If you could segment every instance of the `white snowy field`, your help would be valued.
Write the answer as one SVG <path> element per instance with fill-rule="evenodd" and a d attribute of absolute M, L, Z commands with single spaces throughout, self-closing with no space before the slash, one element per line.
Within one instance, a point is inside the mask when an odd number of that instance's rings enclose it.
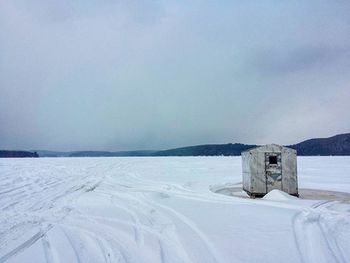
<path fill-rule="evenodd" d="M 172 157 L 134 158 L 50 158 L 28 159 L 0 159 L 0 262 L 284 262 L 350 262 L 350 205 L 348 201 L 303 200 L 272 193 L 266 199 L 248 199 L 217 194 L 210 191 L 210 187 L 227 184 L 233 185 L 241 183 L 241 157 Z M 350 157 L 300 157 L 298 161 L 299 188 L 306 188 L 339 191 L 350 193 Z"/>

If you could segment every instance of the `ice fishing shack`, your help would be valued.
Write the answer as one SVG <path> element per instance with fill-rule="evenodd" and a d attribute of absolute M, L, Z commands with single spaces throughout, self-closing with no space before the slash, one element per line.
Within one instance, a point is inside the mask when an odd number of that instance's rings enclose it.
<path fill-rule="evenodd" d="M 249 196 L 254 198 L 263 196 L 274 189 L 277 189 L 298 197 L 297 168 L 297 158 L 296 151 L 290 148 L 274 144 L 273 144 L 263 146 L 250 149 L 241 153 L 242 159 L 243 190 L 248 193 Z"/>

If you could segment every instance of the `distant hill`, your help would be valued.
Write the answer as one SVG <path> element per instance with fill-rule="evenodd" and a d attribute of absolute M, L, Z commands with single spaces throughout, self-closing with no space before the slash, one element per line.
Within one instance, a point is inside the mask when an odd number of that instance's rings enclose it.
<path fill-rule="evenodd" d="M 69 154 L 69 157 L 108 157 L 113 156 L 113 154 L 112 152 L 104 151 L 76 151 L 78 152 L 73 152 Z"/>
<path fill-rule="evenodd" d="M 297 144 L 292 145 L 288 146 L 297 150 L 298 155 L 305 156 L 312 156 L 319 155 L 323 156 L 336 155 L 342 156 L 343 155 L 350 155 L 350 133 L 342 134 L 327 138 L 320 138 L 312 139 L 301 142 Z"/>
<path fill-rule="evenodd" d="M 248 145 L 237 143 L 233 144 L 229 143 L 227 144 L 213 144 L 193 146 L 178 148 L 161 151 L 156 152 L 151 155 L 156 156 L 216 156 L 220 155 L 227 156 L 237 156 L 241 154 L 241 152 L 251 148 L 256 147 L 256 145 Z"/>
<path fill-rule="evenodd" d="M 74 152 L 70 153 L 69 157 L 117 157 L 136 156 L 148 156 L 152 155 L 155 151 L 149 150 L 143 150 L 138 151 L 119 151 L 115 152 L 101 151 L 82 151 Z"/>
<path fill-rule="evenodd" d="M 64 152 L 47 151 L 39 150 L 36 151 L 40 157 L 111 157 L 134 156 L 222 156 L 239 156 L 241 152 L 257 146 L 258 145 L 250 145 L 238 143 L 229 143 L 227 144 L 212 144 L 192 146 L 171 149 L 158 151 L 149 150 L 133 151 L 117 151 L 113 152 L 109 151 L 86 151 Z M 327 138 L 319 138 L 307 140 L 293 145 L 289 145 L 289 147 L 296 149 L 299 156 L 314 156 L 321 155 L 325 156 L 332 155 L 350 155 L 350 133 L 342 134 Z M 36 153 L 20 151 L 0 151 L 0 157 L 36 157 Z"/>
<path fill-rule="evenodd" d="M 37 152 L 40 158 L 41 157 L 69 157 L 71 153 L 72 152 L 63 152 L 55 151 L 39 150 L 35 150 L 35 152 Z"/>
<path fill-rule="evenodd" d="M 38 153 L 40 157 L 109 157 L 136 156 L 149 156 L 156 151 L 149 150 L 129 151 L 118 151 L 114 152 L 106 151 L 81 151 L 65 152 L 51 151 L 41 150 L 37 150 Z"/>
<path fill-rule="evenodd" d="M 325 156 L 334 155 L 339 156 L 346 155 L 350 155 L 350 133 L 342 134 L 327 138 L 319 138 L 307 140 L 293 145 L 287 146 L 297 150 L 297 154 L 300 156 L 319 156 L 317 155 Z M 240 155 L 242 151 L 258 146 L 259 145 L 249 145 L 236 143 L 234 144 L 224 144 L 202 145 L 178 148 L 155 152 L 152 156 L 215 156 L 219 155 L 230 156 L 236 156 Z"/>
<path fill-rule="evenodd" d="M 23 151 L 18 151 L 4 150 L 0 150 L 0 158 L 20 158 L 27 157 L 36 158 L 40 156 L 35 152 Z"/>

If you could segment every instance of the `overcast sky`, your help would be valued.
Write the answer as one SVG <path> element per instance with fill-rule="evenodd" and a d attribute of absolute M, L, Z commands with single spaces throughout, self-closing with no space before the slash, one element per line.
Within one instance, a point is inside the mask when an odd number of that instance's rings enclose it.
<path fill-rule="evenodd" d="M 162 149 L 196 144 L 237 142 L 262 144 L 271 143 L 289 144 L 313 137 L 325 137 L 350 131 L 350 2 L 338 0 L 263 1 L 205 0 L 188 1 L 180 0 L 108 0 L 104 1 L 68 0 L 2 0 L 0 4 L 0 149 L 88 150 Z"/>

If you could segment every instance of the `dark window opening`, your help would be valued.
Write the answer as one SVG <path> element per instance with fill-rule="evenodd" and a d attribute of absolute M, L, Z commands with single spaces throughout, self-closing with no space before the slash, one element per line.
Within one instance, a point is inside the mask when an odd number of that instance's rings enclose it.
<path fill-rule="evenodd" d="M 269 156 L 269 164 L 277 164 L 277 156 Z"/>

